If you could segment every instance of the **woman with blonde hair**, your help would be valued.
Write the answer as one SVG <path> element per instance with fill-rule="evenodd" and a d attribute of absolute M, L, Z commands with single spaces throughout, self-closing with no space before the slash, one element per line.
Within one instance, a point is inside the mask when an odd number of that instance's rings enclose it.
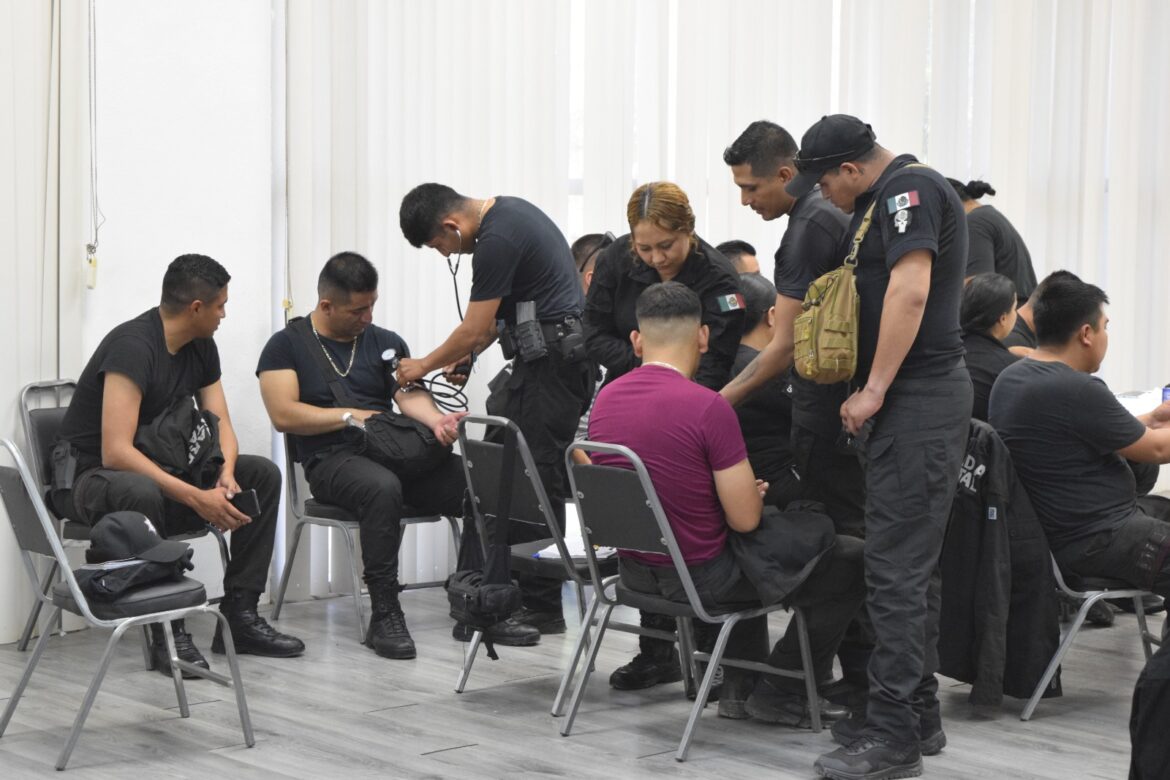
<path fill-rule="evenodd" d="M 641 292 L 654 283 L 674 280 L 697 292 L 703 304 L 703 323 L 708 329 L 708 346 L 693 380 L 718 392 L 729 379 L 743 327 L 744 306 L 737 275 L 729 260 L 695 233 L 695 217 L 684 191 L 671 182 L 651 182 L 636 188 L 626 207 L 630 233 L 617 239 L 597 259 L 584 314 L 585 336 L 590 357 L 606 369 L 606 383 L 639 366 L 629 336 L 637 327 L 634 305 Z"/>
<path fill-rule="evenodd" d="M 671 182 L 651 182 L 635 189 L 626 207 L 630 233 L 617 239 L 598 256 L 586 301 L 584 329 L 589 357 L 606 369 L 606 384 L 641 365 L 632 345 L 630 333 L 637 329 L 636 300 L 647 287 L 660 282 L 676 281 L 692 289 L 702 301 L 702 322 L 707 330 L 707 346 L 693 380 L 717 392 L 728 382 L 743 328 L 745 308 L 736 271 L 723 255 L 696 235 L 694 214 L 684 191 Z M 640 636 L 637 657 L 611 674 L 610 686 L 622 690 L 640 689 L 681 680 L 680 662 L 671 642 Z M 673 631 L 675 619 L 641 611 L 641 626 Z M 697 645 L 709 649 L 715 636 L 705 625 L 696 624 Z"/>

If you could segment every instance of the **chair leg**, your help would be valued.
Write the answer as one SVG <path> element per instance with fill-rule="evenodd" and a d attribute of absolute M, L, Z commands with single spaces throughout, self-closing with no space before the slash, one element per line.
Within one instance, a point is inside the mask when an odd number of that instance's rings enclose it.
<path fill-rule="evenodd" d="M 458 560 L 461 550 L 461 532 L 457 519 L 448 515 L 446 518 L 450 527 L 452 535 L 452 539 L 456 560 Z"/>
<path fill-rule="evenodd" d="M 155 668 L 152 651 L 152 645 L 153 643 L 149 625 L 141 625 L 143 636 L 143 642 L 142 647 L 144 658 L 145 670 L 150 671 Z"/>
<path fill-rule="evenodd" d="M 168 654 L 170 661 L 171 672 L 181 717 L 186 718 L 190 716 L 188 702 L 182 677 L 182 673 L 178 663 L 179 659 L 174 641 L 173 632 L 170 621 L 160 621 L 165 640 Z"/>
<path fill-rule="evenodd" d="M 478 649 L 482 641 L 483 633 L 481 630 L 476 630 L 473 635 L 467 649 L 464 662 L 459 679 L 455 688 L 455 693 L 462 693 L 468 679 L 477 654 Z"/>
<path fill-rule="evenodd" d="M 237 655 L 234 646 L 229 624 L 225 616 L 217 610 L 207 610 L 218 620 L 222 628 L 226 654 L 237 705 L 246 746 L 250 748 L 254 746 L 255 742 L 253 730 L 239 668 Z"/>
<path fill-rule="evenodd" d="M 718 636 L 699 689 L 675 757 L 677 761 L 682 762 L 686 760 L 693 735 L 702 712 L 706 705 L 706 700 L 724 653 L 731 632 L 739 619 L 737 615 L 732 615 L 723 625 Z"/>
<path fill-rule="evenodd" d="M 569 736 L 587 685 L 595 665 L 596 658 L 613 612 L 615 605 L 607 604 L 604 612 L 599 622 L 596 636 L 593 638 L 587 661 L 578 681 L 573 696 L 569 712 L 560 732 L 562 736 Z"/>
<path fill-rule="evenodd" d="M 215 537 L 217 541 L 221 559 L 222 567 L 226 570 L 231 559 L 229 547 L 224 534 L 221 530 L 209 524 L 212 533 Z"/>
<path fill-rule="evenodd" d="M 1098 593 L 1084 600 L 1066 634 L 1033 692 L 1020 716 L 1021 720 L 1026 721 L 1030 719 L 1043 694 L 1084 622 L 1091 607 L 1107 595 L 1106 593 Z"/>
<path fill-rule="evenodd" d="M 356 548 L 352 534 L 349 528 L 341 528 L 341 532 L 344 537 L 350 564 L 351 584 L 353 591 L 353 600 L 357 620 L 358 638 L 359 644 L 365 643 L 367 629 L 363 615 L 361 599 L 361 583 Z"/>
<path fill-rule="evenodd" d="M 274 620 L 278 619 L 283 603 L 301 537 L 305 524 L 298 522 L 293 530 L 293 543 L 286 561 L 276 595 L 272 618 Z"/>
<path fill-rule="evenodd" d="M 40 635 L 18 683 L 10 698 L 3 714 L 0 718 L 0 736 L 3 735 L 30 679 L 44 651 L 52 631 L 43 631 Z M 50 624 L 61 613 L 61 608 L 55 608 L 50 619 Z"/>
<path fill-rule="evenodd" d="M 810 713 L 811 729 L 814 733 L 819 733 L 822 729 L 816 678 L 807 628 L 807 624 L 803 610 L 794 606 L 793 611 L 797 626 L 798 643 L 800 648 L 802 665 L 807 698 Z"/>
<path fill-rule="evenodd" d="M 1146 615 L 1142 596 L 1135 596 L 1133 600 L 1144 652 L 1147 663 L 1152 655 L 1151 640 L 1151 635 L 1148 629 Z"/>
<path fill-rule="evenodd" d="M 40 598 L 37 598 L 32 607 L 25 626 L 17 645 L 17 649 L 22 652 L 26 650 L 40 614 L 43 602 Z M 57 562 L 54 558 L 44 580 L 41 585 L 41 593 L 48 594 L 58 568 Z M 51 633 L 53 623 L 51 620 L 47 625 L 45 630 Z"/>
<path fill-rule="evenodd" d="M 121 623 L 113 630 L 76 717 L 72 729 L 59 757 L 56 764 L 57 770 L 64 770 L 80 735 L 81 731 L 109 667 L 115 647 L 130 623 Z"/>
<path fill-rule="evenodd" d="M 689 695 L 694 692 L 697 675 L 696 663 L 693 657 L 695 646 L 693 634 L 693 624 L 689 618 L 676 618 L 676 639 L 678 648 L 680 668 L 682 676 L 683 689 Z"/>
<path fill-rule="evenodd" d="M 569 663 L 562 677 L 551 711 L 552 717 L 561 717 L 563 708 L 564 700 L 581 658 L 589 642 L 588 636 L 600 601 L 595 594 L 589 605 L 586 616 L 582 620 L 580 634 L 575 643 L 574 650 Z"/>

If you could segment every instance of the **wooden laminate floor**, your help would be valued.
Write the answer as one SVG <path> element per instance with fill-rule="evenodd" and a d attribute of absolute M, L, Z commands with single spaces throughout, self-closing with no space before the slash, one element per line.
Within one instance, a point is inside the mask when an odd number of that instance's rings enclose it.
<path fill-rule="evenodd" d="M 343 598 L 288 605 L 278 626 L 305 639 L 309 651 L 300 659 L 240 658 L 257 741 L 253 749 L 244 748 L 231 691 L 201 679 L 187 683 L 192 717 L 180 719 L 169 679 L 144 669 L 136 634 L 123 641 L 68 768 L 70 778 L 450 777 L 507 778 L 525 777 L 622 778 L 628 777 L 811 778 L 814 758 L 833 747 L 829 735 L 716 718 L 713 706 L 705 712 L 686 764 L 672 758 L 690 706 L 677 683 L 640 692 L 613 692 L 605 682 L 610 671 L 630 658 L 637 641 L 631 634 L 610 633 L 571 737 L 563 739 L 548 711 L 576 632 L 546 638 L 535 648 L 500 648 L 501 660 L 492 663 L 481 652 L 464 695 L 453 692 L 464 646 L 451 640 L 444 593 L 436 589 L 404 593 L 403 601 L 420 656 L 414 661 L 383 660 L 356 643 L 351 602 Z M 1065 663 L 1063 699 L 1043 701 L 1031 722 L 1018 721 L 1023 702 L 1008 698 L 1000 708 L 974 708 L 965 701 L 970 687 L 944 679 L 940 694 L 949 742 L 943 754 L 925 760 L 927 778 L 1050 778 L 1060 780 L 1126 777 L 1129 757 L 1128 718 L 1132 688 L 1143 662 L 1133 615 L 1119 615 L 1113 629 L 1085 628 Z M 0 746 L 0 778 L 49 777 L 107 633 L 90 630 L 53 638 Z M 9 645 L 0 646 L 0 706 L 7 700 L 28 656 Z M 202 618 L 189 627 L 215 668 L 227 665 L 209 652 L 212 621 Z"/>

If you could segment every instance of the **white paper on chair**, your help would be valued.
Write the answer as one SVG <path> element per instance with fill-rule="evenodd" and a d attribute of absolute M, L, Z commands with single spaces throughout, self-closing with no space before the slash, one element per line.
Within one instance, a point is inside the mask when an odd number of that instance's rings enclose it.
<path fill-rule="evenodd" d="M 569 502 L 566 506 L 566 525 L 565 544 L 570 557 L 574 559 L 585 559 L 584 543 L 579 524 L 576 517 L 575 506 Z M 556 544 L 551 544 L 537 553 L 536 557 L 544 559 L 560 559 L 560 554 Z M 616 555 L 616 549 L 608 547 L 597 548 L 596 554 L 599 559 L 604 559 Z"/>

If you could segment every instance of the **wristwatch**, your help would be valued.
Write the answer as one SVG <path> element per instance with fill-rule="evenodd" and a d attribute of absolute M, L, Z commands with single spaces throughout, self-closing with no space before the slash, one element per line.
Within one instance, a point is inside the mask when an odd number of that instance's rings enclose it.
<path fill-rule="evenodd" d="M 341 419 L 344 425 L 348 426 L 352 424 L 353 416 L 352 412 L 346 410 L 343 414 Z"/>

